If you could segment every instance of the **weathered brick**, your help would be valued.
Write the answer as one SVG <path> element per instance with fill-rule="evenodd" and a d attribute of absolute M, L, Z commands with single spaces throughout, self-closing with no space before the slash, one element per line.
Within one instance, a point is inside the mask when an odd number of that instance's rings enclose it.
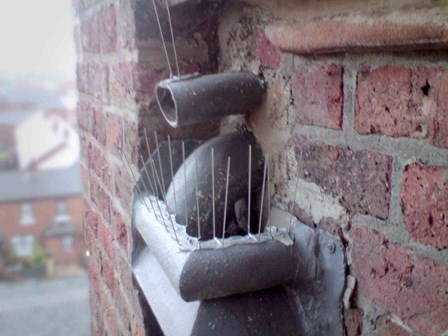
<path fill-rule="evenodd" d="M 126 100 L 140 103 L 144 102 L 148 103 L 150 99 L 153 95 L 155 86 L 161 78 L 161 74 L 150 66 L 126 62 L 121 62 L 112 66 L 111 71 L 111 93 L 118 103 L 122 103 L 126 104 Z"/>
<path fill-rule="evenodd" d="M 93 120 L 93 107 L 87 102 L 82 100 L 78 102 L 77 107 L 77 118 L 79 129 L 86 132 L 90 133 L 92 132 Z"/>
<path fill-rule="evenodd" d="M 111 173 L 110 166 L 107 160 L 102 151 L 97 145 L 91 145 L 89 152 L 89 166 L 103 182 L 105 185 L 109 185 L 111 180 Z"/>
<path fill-rule="evenodd" d="M 107 128 L 106 137 L 106 146 L 111 153 L 119 154 L 117 147 L 121 148 L 123 140 L 123 120 L 121 116 L 111 113 L 106 113 L 106 130 Z"/>
<path fill-rule="evenodd" d="M 98 179 L 95 175 L 91 175 L 90 180 L 90 196 L 93 203 L 97 206 L 106 221 L 110 221 L 110 198 L 106 191 L 99 185 Z"/>
<path fill-rule="evenodd" d="M 99 63 L 92 63 L 88 65 L 88 93 L 103 102 L 107 101 L 109 94 L 109 70 L 107 64 Z"/>
<path fill-rule="evenodd" d="M 100 294 L 99 275 L 98 269 L 95 264 L 91 257 L 88 261 L 88 268 L 89 280 L 90 288 L 93 289 L 94 297 L 98 298 Z"/>
<path fill-rule="evenodd" d="M 98 15 L 101 15 L 100 33 L 101 53 L 107 53 L 116 50 L 117 42 L 116 11 L 114 5 L 109 5 L 103 9 Z"/>
<path fill-rule="evenodd" d="M 425 166 L 416 163 L 406 166 L 403 176 L 402 185 L 402 198 L 404 222 L 409 233 L 414 240 L 423 244 L 429 244 L 439 250 L 448 248 L 448 168 L 441 167 Z"/>
<path fill-rule="evenodd" d="M 380 316 L 376 321 L 376 328 L 375 326 L 374 336 L 412 336 L 412 334 L 398 325 L 393 322 L 386 316 Z"/>
<path fill-rule="evenodd" d="M 116 9 L 117 13 L 117 17 L 121 18 L 117 22 L 117 45 L 119 48 L 131 50 L 135 47 L 135 40 L 134 13 L 132 4 L 127 0 L 120 0 L 117 5 Z"/>
<path fill-rule="evenodd" d="M 76 71 L 77 83 L 77 88 L 79 93 L 89 93 L 88 82 L 88 65 L 85 63 L 77 63 Z"/>
<path fill-rule="evenodd" d="M 357 131 L 362 134 L 378 133 L 393 137 L 407 137 L 419 139 L 425 139 L 436 146 L 448 148 L 448 72 L 445 68 L 420 66 L 415 68 L 391 65 L 387 65 L 374 69 L 366 65 L 358 75 L 357 84 L 355 126 Z"/>
<path fill-rule="evenodd" d="M 116 16 L 115 7 L 114 5 L 108 5 L 81 22 L 81 44 L 83 52 L 94 53 L 94 54 L 111 52 L 116 49 L 117 41 Z"/>
<path fill-rule="evenodd" d="M 112 244 L 113 238 L 112 234 L 104 221 L 100 218 L 99 217 L 98 226 L 98 240 L 102 249 L 105 253 L 109 260 L 113 260 L 113 248 L 114 248 Z"/>
<path fill-rule="evenodd" d="M 112 231 L 113 229 L 115 239 L 119 242 L 120 245 L 127 254 L 129 252 L 128 247 L 129 249 L 129 229 L 127 223 L 123 217 L 118 210 L 112 208 L 111 221 Z"/>
<path fill-rule="evenodd" d="M 93 126 L 92 135 L 97 139 L 100 144 L 105 144 L 106 142 L 106 129 L 104 126 L 106 121 L 105 120 L 105 114 L 103 110 L 98 108 L 94 108 L 93 111 Z"/>
<path fill-rule="evenodd" d="M 352 309 L 345 309 L 344 312 L 344 317 L 345 335 L 348 336 L 357 336 L 361 335 L 362 329 L 363 315 L 364 317 L 363 311 L 359 309 L 354 308 Z"/>
<path fill-rule="evenodd" d="M 130 204 L 131 199 L 132 187 L 132 182 L 129 176 L 129 172 L 125 172 L 127 171 L 121 162 L 119 163 L 121 164 L 111 163 L 111 167 L 114 185 L 114 193 L 115 197 L 121 201 L 121 202 L 126 204 Z"/>
<path fill-rule="evenodd" d="M 101 47 L 100 40 L 101 42 L 100 27 L 100 16 L 95 15 L 81 22 L 81 42 L 82 50 L 86 52 L 93 53 L 98 53 L 101 51 Z"/>
<path fill-rule="evenodd" d="M 448 269 L 428 258 L 413 256 L 412 252 L 399 246 L 398 244 L 389 242 L 385 237 L 367 228 L 355 228 L 350 231 L 350 236 L 352 240 L 352 247 L 353 267 L 359 283 L 360 292 L 364 295 L 368 296 L 379 306 L 385 310 L 397 315 L 404 323 L 416 331 L 429 336 L 438 336 L 448 328 L 448 322 L 446 315 L 448 308 Z"/>
<path fill-rule="evenodd" d="M 363 151 L 354 151 L 346 147 L 335 147 L 319 143 L 311 143 L 303 138 L 293 138 L 288 145 L 294 149 L 296 158 L 303 158 L 298 164 L 300 168 L 298 173 L 301 178 L 313 182 L 322 187 L 323 192 L 329 193 L 338 198 L 343 206 L 352 213 L 359 213 L 371 215 L 383 219 L 387 218 L 389 210 L 390 190 L 390 182 L 392 158 L 375 152 Z"/>
<path fill-rule="evenodd" d="M 333 64 L 320 66 L 316 68 L 301 68 L 292 75 L 291 83 L 292 89 L 292 97 L 294 100 L 294 109 L 296 122 L 304 124 L 320 126 L 335 129 L 341 129 L 342 125 L 343 93 L 343 84 L 342 79 L 343 69 L 341 65 Z"/>
<path fill-rule="evenodd" d="M 272 45 L 272 44 L 268 39 L 265 34 L 261 31 L 255 31 L 254 36 L 256 41 L 256 45 L 254 55 L 257 58 L 261 61 L 262 65 L 268 67 L 276 69 L 280 66 L 281 58 L 281 54 L 280 49 Z"/>
<path fill-rule="evenodd" d="M 89 188 L 89 171 L 87 167 L 83 165 L 80 166 L 81 179 L 83 187 L 83 190 L 85 194 L 88 194 Z"/>
<path fill-rule="evenodd" d="M 113 262 L 103 255 L 101 259 L 101 274 L 104 281 L 109 290 L 112 292 L 115 290 L 116 282 L 112 262 L 113 264 Z"/>

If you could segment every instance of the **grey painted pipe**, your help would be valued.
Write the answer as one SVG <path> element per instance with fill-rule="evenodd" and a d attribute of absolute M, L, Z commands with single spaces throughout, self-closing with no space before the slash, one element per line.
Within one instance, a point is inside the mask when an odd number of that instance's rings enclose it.
<path fill-rule="evenodd" d="M 133 208 L 133 218 L 137 229 L 175 289 L 185 301 L 192 301 L 223 297 L 235 294 L 244 293 L 286 284 L 300 276 L 306 276 L 298 266 L 302 264 L 301 260 L 307 260 L 308 255 L 299 255 L 299 250 L 292 245 L 288 246 L 276 240 L 238 244 L 224 248 L 179 252 L 179 248 L 172 236 L 153 216 L 149 216 L 145 206 L 135 198 Z"/>
<path fill-rule="evenodd" d="M 182 77 L 179 79 L 168 79 L 160 82 L 156 87 L 156 95 L 157 101 L 162 112 L 168 123 L 173 127 L 180 127 L 209 120 L 220 118 L 227 115 L 248 113 L 252 109 L 258 106 L 262 101 L 264 90 L 264 85 L 261 79 L 253 73 L 245 71 L 246 72 L 229 72 L 203 76 L 195 75 Z"/>
<path fill-rule="evenodd" d="M 167 205 L 171 212 L 175 213 L 177 203 L 177 217 L 178 222 L 187 226 L 187 233 L 198 238 L 196 190 L 196 155 L 197 157 L 199 206 L 199 218 L 201 230 L 200 234 L 201 240 L 213 239 L 212 183 L 211 154 L 211 148 L 214 148 L 215 186 L 215 195 L 216 223 L 215 227 L 216 237 L 222 237 L 222 231 L 224 212 L 227 211 L 226 224 L 226 229 L 232 220 L 233 204 L 238 200 L 247 196 L 248 180 L 248 146 L 252 145 L 251 187 L 253 191 L 257 190 L 261 184 L 263 176 L 263 157 L 261 149 L 256 142 L 255 138 L 251 133 L 240 131 L 217 137 L 203 144 L 192 153 L 178 170 L 167 192 Z M 227 157 L 231 157 L 228 202 L 228 208 L 224 209 L 227 161 Z M 187 179 L 183 177 L 185 168 Z M 173 183 L 175 187 L 176 203 L 173 187 Z"/>
<path fill-rule="evenodd" d="M 299 261 L 299 256 L 292 246 L 287 246 L 277 240 L 272 240 L 261 243 L 234 245 L 224 249 L 206 250 L 199 250 L 192 252 L 182 270 L 179 281 L 179 288 L 180 294 L 185 301 L 190 301 L 223 297 L 235 294 L 250 292 L 267 288 L 283 285 L 294 279 Z"/>

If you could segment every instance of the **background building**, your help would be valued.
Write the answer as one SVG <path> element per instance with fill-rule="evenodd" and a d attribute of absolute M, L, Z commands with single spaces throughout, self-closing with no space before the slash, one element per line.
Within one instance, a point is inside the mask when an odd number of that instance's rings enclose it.
<path fill-rule="evenodd" d="M 2 173 L 0 177 L 0 229 L 3 240 L 2 245 L 2 250 L 7 259 L 5 263 L 22 262 L 28 262 L 39 254 L 44 253 L 43 257 L 53 262 L 57 265 L 66 265 L 79 263 L 84 252 L 84 247 L 82 230 L 83 208 L 82 191 L 79 172 L 79 165 L 76 164 L 69 168 L 52 170 L 32 171 L 13 171 Z"/>

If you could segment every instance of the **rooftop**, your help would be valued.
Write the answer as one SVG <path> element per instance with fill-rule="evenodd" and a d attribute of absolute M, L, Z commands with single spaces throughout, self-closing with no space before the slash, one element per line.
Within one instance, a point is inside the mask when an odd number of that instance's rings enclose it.
<path fill-rule="evenodd" d="M 33 113 L 37 111 L 36 109 L 32 110 L 13 110 L 5 112 L 0 112 L 0 125 L 15 126 L 16 126 L 20 124 L 33 114 Z"/>
<path fill-rule="evenodd" d="M 0 203 L 37 199 L 59 197 L 78 195 L 83 193 L 79 164 L 76 164 L 69 168 L 51 170 L 29 171 L 12 171 L 0 173 Z"/>

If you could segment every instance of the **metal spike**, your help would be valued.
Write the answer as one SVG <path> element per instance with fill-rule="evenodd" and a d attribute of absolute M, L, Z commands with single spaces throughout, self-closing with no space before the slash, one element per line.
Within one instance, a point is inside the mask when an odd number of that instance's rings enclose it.
<path fill-rule="evenodd" d="M 175 209 L 176 215 L 178 210 L 177 205 L 176 191 L 174 177 L 174 173 L 172 156 L 171 139 L 169 135 L 168 138 L 168 143 L 170 162 L 171 180 L 172 181 L 171 183 L 173 190 L 174 201 L 175 205 Z"/>
<path fill-rule="evenodd" d="M 195 151 L 195 194 L 196 198 L 197 218 L 197 225 L 198 235 L 197 233 L 198 239 L 198 243 L 201 238 L 200 218 L 199 201 L 198 181 L 198 172 L 197 155 L 197 151 Z M 199 246 L 200 248 L 200 243 Z"/>
<path fill-rule="evenodd" d="M 141 160 L 143 164 L 145 172 L 148 178 L 149 183 L 153 194 L 156 198 L 156 203 L 165 228 L 168 231 L 166 223 L 164 217 L 163 213 L 160 206 L 159 201 L 158 195 L 156 196 L 156 194 L 155 190 L 157 190 L 157 185 L 155 189 L 152 183 L 150 176 L 145 163 L 142 156 L 140 155 Z M 151 203 L 152 205 L 152 202 Z"/>
<path fill-rule="evenodd" d="M 248 201 L 247 220 L 247 232 L 249 236 L 251 234 L 250 230 L 250 226 L 251 206 L 251 181 L 252 153 L 252 147 L 253 146 L 249 145 L 249 153 L 248 172 Z"/>
<path fill-rule="evenodd" d="M 124 153 L 116 146 L 115 146 L 117 150 L 120 154 L 120 158 L 127 174 L 131 182 L 132 183 L 137 187 L 139 195 L 140 195 L 140 199 L 139 199 L 142 204 L 146 204 L 144 205 L 149 209 L 147 205 L 144 200 L 143 193 L 140 187 L 136 182 L 137 182 L 131 175 L 125 162 L 124 161 Z"/>
<path fill-rule="evenodd" d="M 297 177 L 297 179 L 294 192 L 293 204 L 294 204 L 296 199 L 298 188 L 299 181 L 299 177 Z M 291 212 L 291 214 L 289 226 L 289 231 L 291 234 L 292 228 L 292 224 L 294 216 L 293 216 Z M 298 170 L 301 163 L 302 155 L 303 152 L 301 151 L 300 153 L 298 166 Z"/>
<path fill-rule="evenodd" d="M 230 165 L 231 158 L 229 157 L 228 156 L 227 165 L 226 184 L 225 195 L 224 212 L 223 219 L 223 223 L 222 242 L 222 246 L 224 246 L 225 232 L 226 219 L 227 209 L 228 190 L 229 181 Z"/>
<path fill-rule="evenodd" d="M 152 184 L 150 180 L 150 178 L 147 172 L 145 163 L 142 156 L 140 154 L 140 158 L 145 171 L 147 176 L 148 180 L 150 183 L 151 188 L 152 188 Z M 142 175 L 141 178 L 142 178 L 142 182 L 146 191 L 148 192 L 148 190 L 146 186 L 145 180 Z M 156 212 L 152 203 L 150 199 L 149 201 L 150 205 L 153 210 L 154 214 L 156 214 Z M 152 189 L 152 193 L 154 194 L 154 192 Z"/>
<path fill-rule="evenodd" d="M 214 149 L 212 146 L 211 151 L 211 159 L 212 179 L 212 203 L 213 223 L 213 239 L 217 238 L 216 237 L 216 227 L 215 208 L 215 186 L 214 167 Z"/>
<path fill-rule="evenodd" d="M 267 175 L 268 201 L 268 217 L 267 215 L 268 220 L 269 232 L 272 239 L 272 225 L 270 217 L 271 207 L 271 194 L 270 175 L 270 158 L 271 157 L 267 156 Z"/>
<path fill-rule="evenodd" d="M 184 185 L 185 207 L 185 219 L 186 223 L 185 224 L 188 228 L 188 210 L 186 206 L 188 204 L 187 201 L 188 200 L 187 193 L 187 182 L 186 175 L 185 156 L 185 144 L 183 140 L 182 143 L 182 153 L 183 163 L 184 181 Z"/>
<path fill-rule="evenodd" d="M 156 144 L 156 148 L 158 157 L 160 173 L 162 189 L 162 194 L 165 195 L 166 193 L 165 185 L 163 175 L 162 163 L 160 154 L 160 150 L 159 145 L 157 133 L 158 132 L 154 131 L 155 140 Z"/>
<path fill-rule="evenodd" d="M 258 241 L 260 241 L 261 228 L 262 222 L 262 217 L 264 198 L 265 189 L 266 179 L 267 163 L 266 156 L 265 158 L 263 176 L 262 189 L 260 205 L 260 210 L 258 228 Z"/>

